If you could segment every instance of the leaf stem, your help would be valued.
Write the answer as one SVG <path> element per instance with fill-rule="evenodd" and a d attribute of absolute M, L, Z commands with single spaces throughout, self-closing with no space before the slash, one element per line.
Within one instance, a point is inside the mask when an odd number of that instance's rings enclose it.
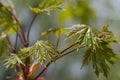
<path fill-rule="evenodd" d="M 18 18 L 15 11 L 13 3 L 10 1 L 9 2 L 11 5 L 11 12 L 10 12 L 14 19 L 17 23 L 18 24 L 21 31 L 22 36 L 23 40 L 23 44 L 26 48 L 28 46 L 28 42 L 27 42 L 23 28 L 23 27 Z M 18 32 L 18 31 L 17 30 L 17 32 Z"/>
<path fill-rule="evenodd" d="M 35 14 L 32 19 L 28 28 L 27 38 L 28 44 L 29 46 L 29 39 L 30 33 L 33 23 L 35 20 L 37 16 L 37 14 Z"/>
<path fill-rule="evenodd" d="M 59 43 L 61 34 L 61 30 L 59 30 L 58 37 L 56 45 L 56 50 L 58 47 Z"/>
<path fill-rule="evenodd" d="M 16 38 L 14 46 L 15 50 L 17 48 L 17 44 L 18 38 L 18 32 L 16 35 Z"/>
<path fill-rule="evenodd" d="M 26 47 L 28 46 L 27 40 L 26 39 L 25 34 L 23 30 L 23 28 L 19 20 L 15 14 L 16 13 L 12 13 L 14 18 L 18 24 L 20 28 L 22 36 L 24 43 L 23 45 Z"/>

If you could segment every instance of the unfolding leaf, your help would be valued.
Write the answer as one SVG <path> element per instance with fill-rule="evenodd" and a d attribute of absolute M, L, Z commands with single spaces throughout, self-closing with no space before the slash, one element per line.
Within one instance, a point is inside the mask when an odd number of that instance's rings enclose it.
<path fill-rule="evenodd" d="M 107 24 L 103 26 L 102 32 L 107 32 L 108 30 L 109 24 Z"/>
<path fill-rule="evenodd" d="M 49 29 L 48 31 L 41 33 L 41 36 L 45 36 L 44 37 L 48 35 L 52 35 L 55 34 L 57 38 L 60 37 L 61 34 L 65 34 L 67 31 L 68 30 L 62 27 L 61 28 L 53 29 Z"/>
<path fill-rule="evenodd" d="M 50 60 L 55 61 L 57 55 L 58 57 L 60 55 L 59 52 L 52 43 L 48 41 L 44 41 L 40 40 L 41 41 L 37 41 L 31 48 L 31 52 L 29 53 L 31 53 L 31 57 L 33 60 L 37 60 L 39 62 L 44 64 L 47 60 Z"/>

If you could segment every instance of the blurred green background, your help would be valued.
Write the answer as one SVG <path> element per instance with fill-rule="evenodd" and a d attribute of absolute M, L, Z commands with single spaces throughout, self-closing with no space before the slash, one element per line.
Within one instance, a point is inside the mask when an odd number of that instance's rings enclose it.
<path fill-rule="evenodd" d="M 100 28 L 101 30 L 103 25 L 107 24 L 111 25 L 109 29 L 113 31 L 117 40 L 120 41 L 120 26 L 119 28 L 120 22 L 120 0 L 65 0 L 65 1 L 61 6 L 65 9 L 62 11 L 58 11 L 52 12 L 50 16 L 46 15 L 47 14 L 42 14 L 38 16 L 33 25 L 30 36 L 30 44 L 32 45 L 35 41 L 39 39 L 44 39 L 40 37 L 40 33 L 50 28 L 63 27 L 70 27 L 75 24 L 84 24 L 89 25 L 96 28 L 100 30 Z M 98 79 L 93 72 L 91 65 L 89 65 L 85 67 L 82 69 L 80 69 L 82 62 L 81 64 L 83 53 L 84 55 L 84 48 L 77 53 L 75 54 L 71 54 L 59 60 L 55 63 L 52 64 L 42 76 L 46 78 L 46 80 L 106 80 L 106 78 L 101 75 L 100 76 Z M 27 32 L 28 25 L 29 25 L 32 18 L 34 14 L 29 10 L 27 5 L 29 4 L 33 6 L 37 6 L 42 0 L 10 0 L 14 3 L 16 12 L 17 12 L 17 16 L 18 16 L 21 22 L 24 27 L 25 32 Z M 120 80 L 120 68 L 119 70 L 120 65 L 120 61 L 118 59 L 116 62 L 111 68 L 110 74 L 108 78 L 110 80 Z M 4 66 L 3 63 L 3 61 L 5 57 L 8 53 L 6 52 L 0 59 L 0 80 L 6 80 L 5 76 L 8 76 L 13 74 L 11 69 L 7 70 Z M 120 52 L 120 46 L 115 44 L 110 44 L 113 45 L 114 51 L 119 54 Z M 63 35 L 60 41 L 60 45 L 59 47 L 60 49 L 64 47 L 70 43 L 65 44 L 63 41 L 64 36 Z M 52 38 L 48 37 L 47 39 L 51 40 L 54 43 L 56 43 L 56 39 L 54 37 Z M 6 0 L 1 0 L 5 5 L 9 5 L 8 1 Z M 11 35 L 11 41 L 13 41 L 13 43 L 15 39 L 14 35 Z M 21 46 L 20 42 L 19 45 Z"/>

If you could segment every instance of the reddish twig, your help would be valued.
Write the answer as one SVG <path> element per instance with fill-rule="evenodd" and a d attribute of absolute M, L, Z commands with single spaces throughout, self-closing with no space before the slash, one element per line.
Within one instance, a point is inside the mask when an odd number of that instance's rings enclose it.
<path fill-rule="evenodd" d="M 17 23 L 18 24 L 21 31 L 22 36 L 23 40 L 23 44 L 26 48 L 28 45 L 28 43 L 26 39 L 24 31 L 22 25 L 19 20 L 16 14 L 13 3 L 10 1 L 9 2 L 11 6 L 11 12 L 10 12 L 14 19 Z M 17 32 L 18 32 L 18 31 L 17 30 Z"/>
<path fill-rule="evenodd" d="M 75 46 L 80 42 L 76 42 L 74 43 L 60 52 L 61 54 L 68 50 L 74 46 Z"/>

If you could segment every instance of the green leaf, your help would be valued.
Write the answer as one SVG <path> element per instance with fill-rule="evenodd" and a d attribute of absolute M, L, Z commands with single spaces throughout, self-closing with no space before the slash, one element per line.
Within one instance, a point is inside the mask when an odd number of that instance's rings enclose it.
<path fill-rule="evenodd" d="M 94 42 L 92 42 L 93 37 L 91 36 L 96 36 L 98 32 L 96 29 L 96 31 L 92 28 L 86 25 L 82 25 L 78 24 L 79 25 L 73 25 L 72 27 L 72 31 L 71 31 L 67 33 L 67 37 L 66 40 L 71 39 L 77 37 L 75 40 L 75 42 L 79 42 L 79 45 L 88 45 Z"/>
<path fill-rule="evenodd" d="M 62 23 L 63 23 L 68 20 L 71 19 L 72 16 L 71 11 L 70 11 L 68 6 L 63 9 L 65 10 L 60 11 L 58 18 L 59 22 Z"/>
<path fill-rule="evenodd" d="M 95 10 L 94 12 L 93 8 L 91 8 L 90 4 L 89 6 L 89 1 L 81 0 L 70 0 L 66 2 L 67 3 L 64 3 L 68 5 L 66 6 L 65 7 L 63 11 L 60 11 L 60 13 L 58 17 L 59 17 L 59 21 L 63 23 L 64 22 L 68 21 L 72 19 L 74 20 L 74 19 L 78 21 L 78 20 L 82 23 L 87 24 L 93 19 L 96 17 Z M 89 16 L 88 14 L 89 12 Z"/>
<path fill-rule="evenodd" d="M 0 32 L 6 30 L 10 31 L 8 30 L 12 31 L 9 29 L 12 29 L 16 27 L 13 25 L 17 25 L 16 24 L 13 19 L 12 15 L 8 8 L 6 7 L 0 2 Z"/>
<path fill-rule="evenodd" d="M 5 51 L 7 48 L 7 43 L 8 43 L 6 38 L 7 36 L 8 35 L 4 32 L 0 33 L 0 58 L 1 56 Z"/>
<path fill-rule="evenodd" d="M 49 1 L 45 0 L 41 2 L 37 8 L 32 8 L 34 7 L 29 6 L 30 10 L 37 14 L 44 13 L 48 14 L 49 16 L 50 14 L 51 11 L 62 10 L 62 9 L 59 5 L 63 3 L 64 0 L 56 0 L 58 1 L 54 0 L 47 0 Z"/>
<path fill-rule="evenodd" d="M 72 27 L 72 31 L 71 31 L 67 33 L 67 38 L 65 39 L 71 39 L 75 37 L 78 37 L 75 40 L 75 42 L 79 42 L 80 47 L 82 45 L 89 47 L 88 48 L 85 53 L 84 56 L 82 66 L 83 68 L 86 64 L 87 65 L 91 62 L 92 62 L 93 68 L 96 75 L 99 76 L 100 72 L 101 73 L 105 76 L 107 77 L 110 69 L 110 64 L 111 66 L 114 62 L 111 60 L 114 58 L 116 58 L 116 56 L 112 49 L 111 48 L 109 43 L 112 42 L 114 42 L 115 41 L 114 36 L 111 30 L 110 32 L 108 29 L 108 26 L 109 25 L 105 25 L 103 28 L 107 30 L 104 30 L 104 35 L 100 36 L 102 37 L 98 36 L 101 31 L 96 30 L 96 29 L 86 25 L 75 25 L 73 26 Z M 107 26 L 106 28 L 105 26 L 106 26 Z"/>
<path fill-rule="evenodd" d="M 59 38 L 61 34 L 65 34 L 67 31 L 68 30 L 62 27 L 61 28 L 55 29 L 49 29 L 48 31 L 41 33 L 41 36 L 45 36 L 44 37 L 48 35 L 53 35 L 54 33 L 56 37 Z"/>
<path fill-rule="evenodd" d="M 86 65 L 88 65 L 88 63 L 92 62 L 93 68 L 96 75 L 99 76 L 100 72 L 101 73 L 105 76 L 107 77 L 110 70 L 110 63 L 111 65 L 115 62 L 112 61 L 112 58 L 115 58 L 115 54 L 112 49 L 108 47 L 108 43 L 104 42 L 105 41 L 102 42 L 98 40 L 97 44 L 100 44 L 98 45 L 94 44 L 94 46 L 89 46 L 89 47 L 85 53 L 82 65 L 82 67 Z"/>
<path fill-rule="evenodd" d="M 104 41 L 108 43 L 111 42 L 116 42 L 115 38 L 114 37 L 114 33 L 113 35 L 112 31 L 108 31 L 107 29 L 107 32 L 102 33 L 103 34 L 100 38 L 99 34 L 101 34 L 101 33 L 100 31 L 96 30 L 96 29 L 86 25 L 82 25 L 78 24 L 79 25 L 73 25 L 72 27 L 72 31 L 71 31 L 67 33 L 67 37 L 66 40 L 69 39 L 71 39 L 77 37 L 76 39 L 75 39 L 77 43 L 78 41 L 80 45 L 92 45 L 96 43 L 96 42 L 93 40 L 97 38 Z"/>
<path fill-rule="evenodd" d="M 52 43 L 48 41 L 44 41 L 40 40 L 41 41 L 37 41 L 31 48 L 31 52 L 29 53 L 31 53 L 31 57 L 33 60 L 37 60 L 39 62 L 43 64 L 45 64 L 46 61 L 49 60 L 55 61 L 56 57 L 56 56 L 60 56 L 60 53 L 59 52 Z"/>
<path fill-rule="evenodd" d="M 5 68 L 12 68 L 16 66 L 18 64 L 16 63 L 24 65 L 23 61 L 22 61 L 18 55 L 14 54 L 10 54 L 10 56 L 7 56 L 9 57 L 5 59 L 5 64 L 3 64 L 7 67 Z"/>

